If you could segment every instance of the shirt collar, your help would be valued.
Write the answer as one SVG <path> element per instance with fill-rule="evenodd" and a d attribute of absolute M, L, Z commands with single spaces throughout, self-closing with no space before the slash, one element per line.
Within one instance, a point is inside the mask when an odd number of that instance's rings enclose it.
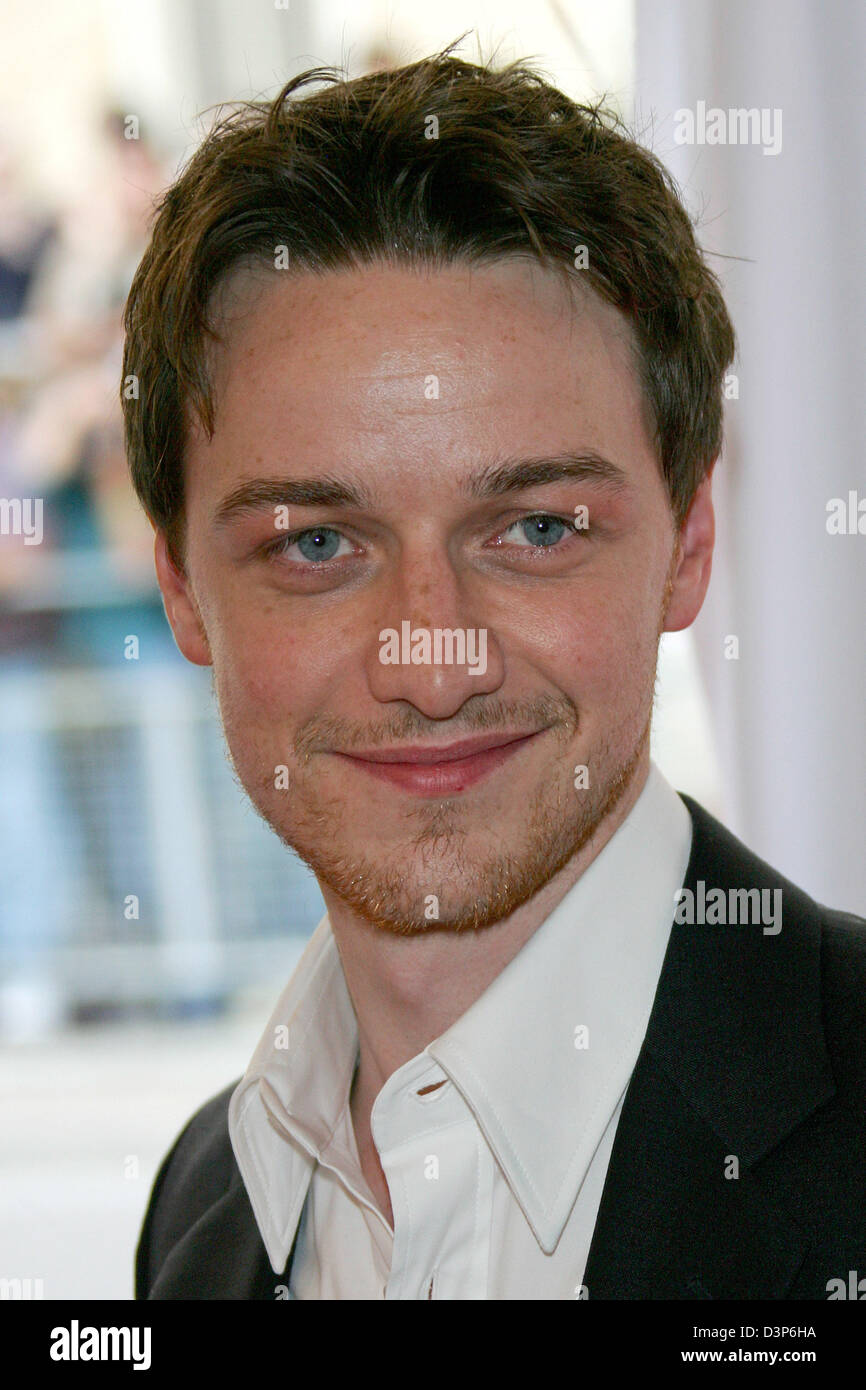
<path fill-rule="evenodd" d="M 276 1273 L 284 1271 L 317 1157 L 329 1142 L 348 1097 L 358 1052 L 358 1025 L 327 914 L 316 927 L 287 986 L 278 1001 L 245 1074 L 230 1099 L 228 1117 L 230 1139 L 271 1264 Z M 288 1116 L 299 1122 L 287 1127 Z"/>
<path fill-rule="evenodd" d="M 461 1018 L 424 1049 L 464 1095 L 541 1247 L 550 1254 L 559 1239 L 595 1151 L 629 1081 L 646 1029 L 672 923 L 674 898 L 686 873 L 691 843 L 691 818 L 683 802 L 654 764 L 637 802 L 611 839 L 536 932 Z M 358 1051 L 357 1022 L 327 915 L 321 920 L 278 1004 L 229 1108 L 228 1131 L 274 1271 L 284 1270 L 317 1156 L 330 1142 L 346 1105 Z"/>

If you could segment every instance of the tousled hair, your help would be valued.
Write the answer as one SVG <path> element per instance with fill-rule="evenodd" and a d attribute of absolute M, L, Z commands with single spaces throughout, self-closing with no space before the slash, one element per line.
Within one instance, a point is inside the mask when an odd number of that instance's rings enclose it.
<path fill-rule="evenodd" d="M 210 437 L 216 420 L 208 346 L 219 338 L 213 320 L 215 292 L 244 262 L 274 266 L 276 247 L 286 247 L 290 269 L 320 273 L 376 263 L 437 268 L 526 256 L 588 285 L 630 320 L 636 366 L 658 459 L 678 526 L 722 445 L 724 375 L 736 351 L 734 333 L 716 277 L 707 265 L 675 183 L 660 161 L 633 139 L 618 116 L 601 105 L 576 104 L 522 61 L 499 68 L 462 61 L 447 50 L 418 62 L 348 80 L 334 68 L 312 68 L 296 76 L 269 102 L 246 102 L 225 110 L 157 207 L 151 238 L 130 289 L 125 311 L 124 379 L 138 378 L 138 398 L 121 389 L 127 457 L 135 491 L 154 524 L 165 531 L 176 562 L 183 545 L 185 439 L 191 412 Z M 576 249 L 586 247 L 586 268 L 576 269 Z"/>

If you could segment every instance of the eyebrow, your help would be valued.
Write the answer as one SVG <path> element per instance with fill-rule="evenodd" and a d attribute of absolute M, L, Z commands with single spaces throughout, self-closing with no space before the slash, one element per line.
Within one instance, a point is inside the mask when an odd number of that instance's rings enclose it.
<path fill-rule="evenodd" d="M 214 526 L 220 529 L 241 515 L 282 506 L 372 508 L 372 500 L 366 489 L 326 476 L 317 478 L 301 479 L 260 479 L 239 485 L 220 502 L 214 513 Z"/>
<path fill-rule="evenodd" d="M 614 494 L 627 494 L 632 488 L 626 471 L 594 451 L 566 452 L 555 455 L 505 459 L 487 465 L 467 478 L 463 484 L 469 496 L 480 499 L 488 499 L 536 486 L 562 481 L 575 481 L 593 483 Z M 373 497 L 364 486 L 325 476 L 303 479 L 263 478 L 239 485 L 218 504 L 214 514 L 214 526 L 221 529 L 239 516 L 281 506 L 374 509 Z"/>
<path fill-rule="evenodd" d="M 573 452 L 568 451 L 551 456 L 511 459 L 489 465 L 469 479 L 470 495 L 481 498 L 493 497 L 527 488 L 565 480 L 595 483 L 614 493 L 623 494 L 631 492 L 631 484 L 625 471 L 611 461 L 592 451 Z"/>

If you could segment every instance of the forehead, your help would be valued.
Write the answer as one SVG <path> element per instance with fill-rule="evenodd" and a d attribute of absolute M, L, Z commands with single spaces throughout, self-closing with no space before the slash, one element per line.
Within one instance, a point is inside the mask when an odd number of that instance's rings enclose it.
<path fill-rule="evenodd" d="M 223 341 L 210 358 L 216 410 L 216 432 L 210 446 L 193 424 L 189 462 L 204 451 L 253 464 L 285 457 L 288 439 L 293 457 L 318 457 L 326 467 L 350 447 L 367 461 L 435 454 L 441 469 L 449 452 L 480 448 L 484 442 L 540 448 L 575 444 L 623 454 L 651 450 L 645 404 L 636 369 L 632 331 L 625 317 L 590 289 L 577 270 L 570 281 L 524 257 L 431 269 L 377 264 L 319 274 L 244 267 L 225 284 L 213 306 L 213 321 Z"/>

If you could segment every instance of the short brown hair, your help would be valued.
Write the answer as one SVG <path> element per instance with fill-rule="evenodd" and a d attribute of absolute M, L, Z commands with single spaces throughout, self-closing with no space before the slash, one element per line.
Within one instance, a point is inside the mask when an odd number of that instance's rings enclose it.
<path fill-rule="evenodd" d="M 599 104 L 576 104 L 521 61 L 497 69 L 456 59 L 449 49 L 416 63 L 347 80 L 335 68 L 312 68 L 291 79 L 272 102 L 246 102 L 223 114 L 159 204 L 149 245 L 135 275 L 125 310 L 124 378 L 138 377 L 139 399 L 122 398 L 127 454 L 134 488 L 152 521 L 166 532 L 176 560 L 182 547 L 184 433 L 190 408 L 210 436 L 214 427 L 214 404 L 207 366 L 206 344 L 217 336 L 208 317 L 216 287 L 243 261 L 273 264 L 277 246 L 286 246 L 290 267 L 319 272 L 377 262 L 433 267 L 522 255 L 574 276 L 576 247 L 587 247 L 587 265 L 578 274 L 632 322 L 637 366 L 660 464 L 678 525 L 722 445 L 723 377 L 735 353 L 734 333 L 717 279 L 706 264 L 675 183 L 658 159 L 632 139 L 619 117 Z"/>

